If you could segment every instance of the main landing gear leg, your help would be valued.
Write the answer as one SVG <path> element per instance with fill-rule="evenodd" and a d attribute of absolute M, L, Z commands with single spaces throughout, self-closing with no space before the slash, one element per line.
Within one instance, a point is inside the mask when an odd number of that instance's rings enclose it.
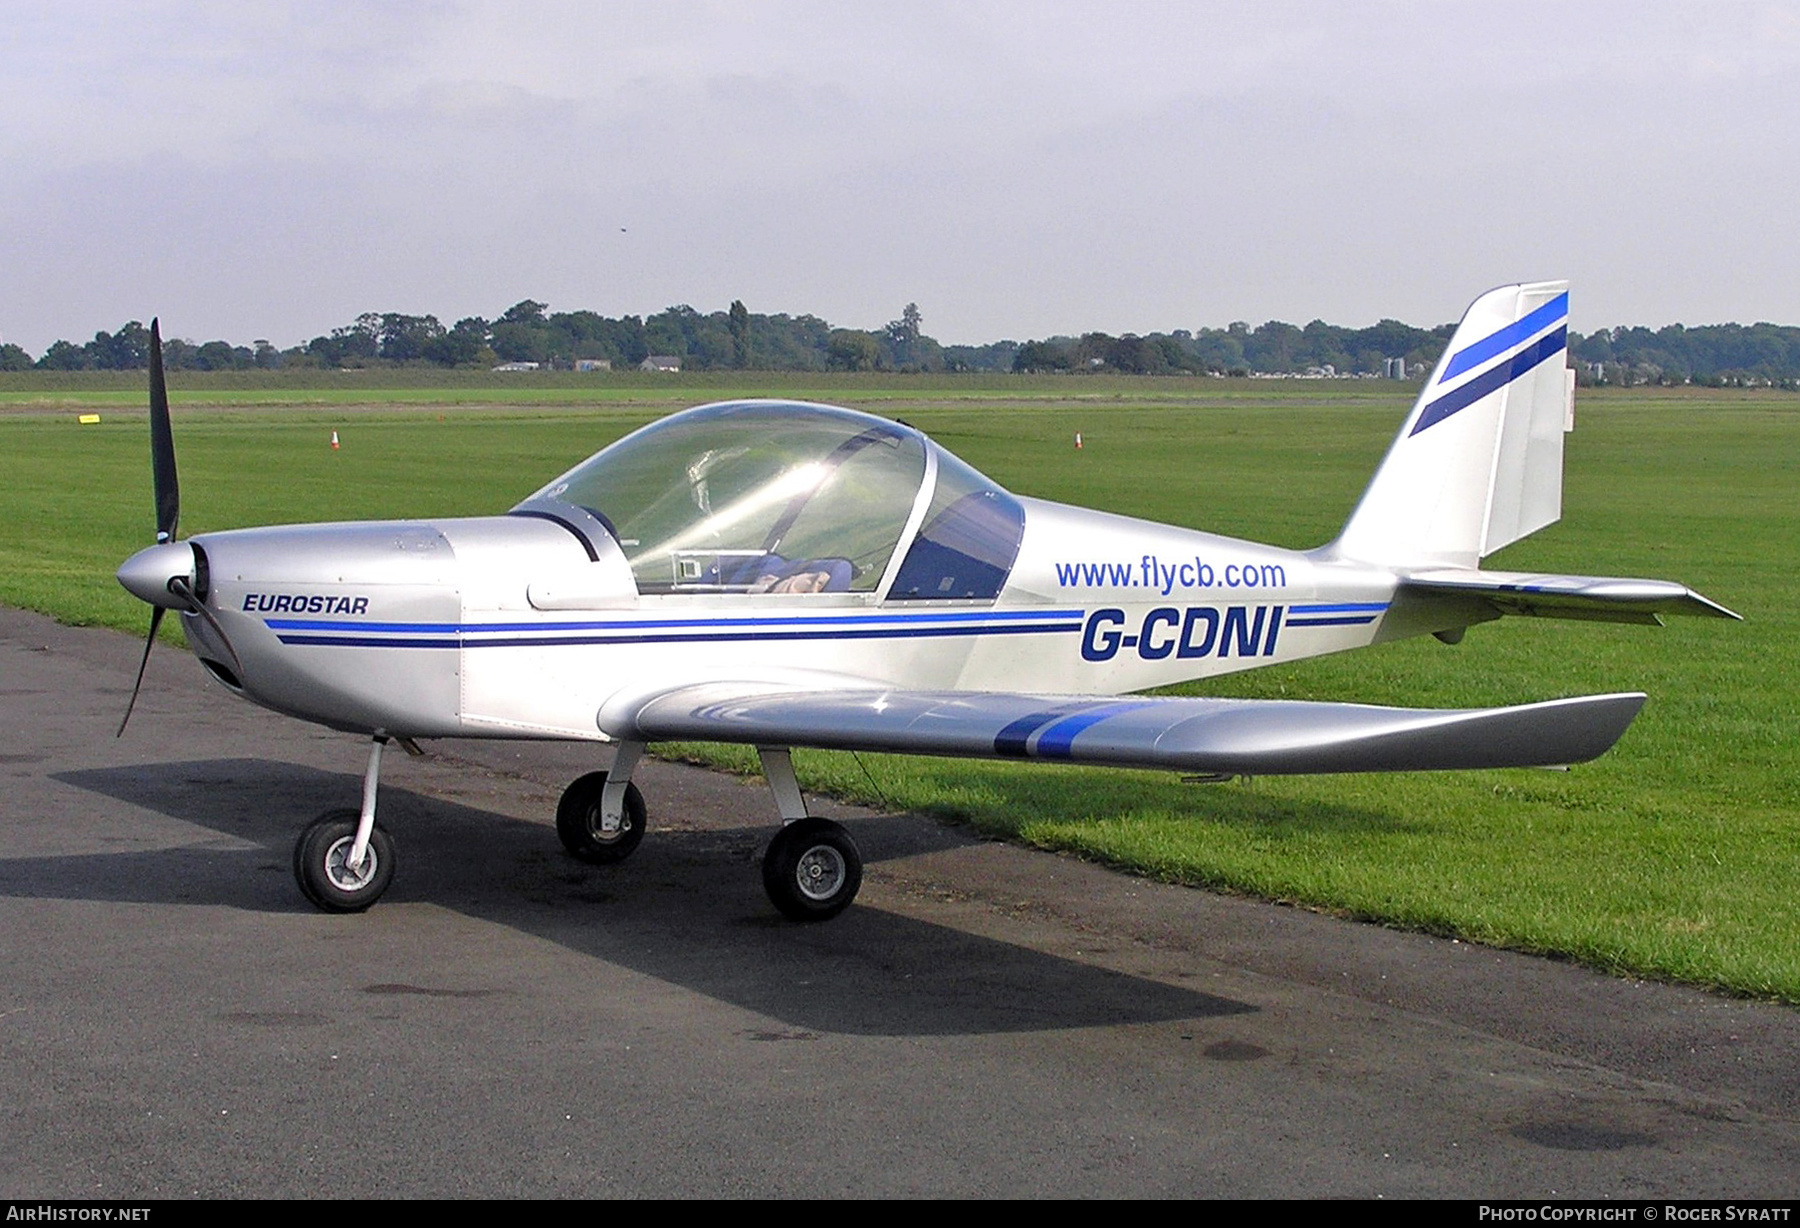
<path fill-rule="evenodd" d="M 782 914 L 795 921 L 818 921 L 832 918 L 849 906 L 858 892 L 862 877 L 862 859 L 849 833 L 841 824 L 808 815 L 787 748 L 758 747 L 758 753 L 784 824 L 766 850 L 762 865 L 764 884 L 771 901 Z"/>
<path fill-rule="evenodd" d="M 626 860 L 642 840 L 646 825 L 646 808 L 640 790 L 629 780 L 644 750 L 644 743 L 627 741 L 620 743 L 610 772 L 592 772 L 577 779 L 565 791 L 558 804 L 556 820 L 559 838 L 570 855 L 591 864 L 610 864 Z"/>
<path fill-rule="evenodd" d="M 334 912 L 356 912 L 368 908 L 386 891 L 394 871 L 394 851 L 391 839 L 375 822 L 382 750 L 390 738 L 378 733 L 372 741 L 363 784 L 361 811 L 345 809 L 327 811 L 302 831 L 294 849 L 294 869 L 297 882 L 308 899 L 321 909 Z"/>

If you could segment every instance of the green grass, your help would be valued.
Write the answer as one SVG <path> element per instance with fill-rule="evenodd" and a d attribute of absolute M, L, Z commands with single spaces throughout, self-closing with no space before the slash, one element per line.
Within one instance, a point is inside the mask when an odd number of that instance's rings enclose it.
<path fill-rule="evenodd" d="M 1800 522 L 1791 511 L 1800 467 L 1800 397 L 1684 390 L 1584 393 L 1569 442 L 1564 521 L 1491 559 L 1492 567 L 1678 578 L 1745 614 L 1744 624 L 1675 619 L 1664 629 L 1516 619 L 1476 627 L 1458 648 L 1423 639 L 1214 680 L 1205 693 L 1452 706 L 1508 703 L 1587 692 L 1642 688 L 1652 700 L 1617 749 L 1569 773 L 1514 771 L 1281 779 L 1197 787 L 1161 774 L 814 752 L 796 755 L 806 784 L 860 800 L 954 816 L 986 832 L 1107 860 L 1159 878 L 1282 899 L 1380 921 L 1577 959 L 1608 969 L 1800 1002 L 1800 916 L 1794 898 L 1800 850 L 1800 689 L 1789 678 L 1800 633 Z M 674 384 L 620 375 L 608 398 L 578 399 L 560 375 L 538 387 L 359 387 L 345 407 L 303 402 L 332 388 L 175 388 L 186 533 L 259 522 L 494 513 L 615 436 L 677 405 L 743 392 L 817 396 L 905 417 L 1014 490 L 1294 546 L 1313 546 L 1333 535 L 1389 440 L 1408 398 L 1396 385 L 1196 380 L 785 377 L 735 385 L 683 375 Z M 1 493 L 0 600 L 72 620 L 139 630 L 146 615 L 110 578 L 119 560 L 148 539 L 151 516 L 143 415 L 130 388 L 88 388 L 64 404 L 0 380 L 0 433 L 13 469 Z M 301 402 L 287 408 L 233 408 L 277 392 Z M 709 761 L 748 766 L 744 752 L 699 747 Z M 77 427 L 73 407 L 103 407 L 100 426 Z"/>
<path fill-rule="evenodd" d="M 1399 385 L 1382 380 L 1333 385 L 1323 395 L 1315 382 L 1227 380 L 1207 377 L 1160 378 L 1043 376 L 805 372 L 584 373 L 547 371 L 500 373 L 486 371 L 372 368 L 339 370 L 172 372 L 171 397 L 186 406 L 519 406 L 645 404 L 685 406 L 725 397 L 770 396 L 824 400 L 842 404 L 1096 403 L 1164 404 L 1293 401 L 1390 399 Z M 42 372 L 0 373 L 0 410 L 141 409 L 146 396 L 143 372 Z"/>

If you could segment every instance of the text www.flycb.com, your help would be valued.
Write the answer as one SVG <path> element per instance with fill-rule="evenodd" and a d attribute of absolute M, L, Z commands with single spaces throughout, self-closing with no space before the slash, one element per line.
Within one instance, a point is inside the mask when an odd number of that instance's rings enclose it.
<path fill-rule="evenodd" d="M 1196 557 L 1176 563 L 1165 563 L 1155 555 L 1145 555 L 1137 562 L 1058 562 L 1053 564 L 1059 586 L 1065 588 L 1147 588 L 1168 595 L 1176 589 L 1247 588 L 1280 588 L 1287 584 L 1284 565 L 1278 564 L 1227 564 L 1216 568 Z"/>

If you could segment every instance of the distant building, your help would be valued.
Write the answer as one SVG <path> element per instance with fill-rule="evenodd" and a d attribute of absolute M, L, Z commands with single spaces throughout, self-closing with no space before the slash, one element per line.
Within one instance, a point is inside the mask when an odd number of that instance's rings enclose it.
<path fill-rule="evenodd" d="M 1385 358 L 1384 363 L 1384 377 L 1395 379 L 1406 379 L 1406 362 L 1404 358 Z"/>
<path fill-rule="evenodd" d="M 682 369 L 682 360 L 679 356 L 665 355 L 650 355 L 639 364 L 640 370 L 647 371 L 675 373 Z"/>
<path fill-rule="evenodd" d="M 577 372 L 610 371 L 613 367 L 610 359 L 588 359 L 575 359 L 574 368 Z"/>
<path fill-rule="evenodd" d="M 532 371 L 540 369 L 540 364 L 533 361 L 511 361 L 494 366 L 492 370 L 496 372 L 512 372 Z"/>

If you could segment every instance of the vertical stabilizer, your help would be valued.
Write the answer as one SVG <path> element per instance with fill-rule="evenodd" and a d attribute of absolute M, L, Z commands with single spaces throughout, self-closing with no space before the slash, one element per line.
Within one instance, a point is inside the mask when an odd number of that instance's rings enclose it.
<path fill-rule="evenodd" d="M 1504 286 L 1482 295 L 1469 308 L 1334 548 L 1343 557 L 1395 566 L 1476 567 L 1480 559 L 1560 518 L 1563 438 L 1570 406 L 1566 369 L 1568 297 L 1566 281 Z"/>

